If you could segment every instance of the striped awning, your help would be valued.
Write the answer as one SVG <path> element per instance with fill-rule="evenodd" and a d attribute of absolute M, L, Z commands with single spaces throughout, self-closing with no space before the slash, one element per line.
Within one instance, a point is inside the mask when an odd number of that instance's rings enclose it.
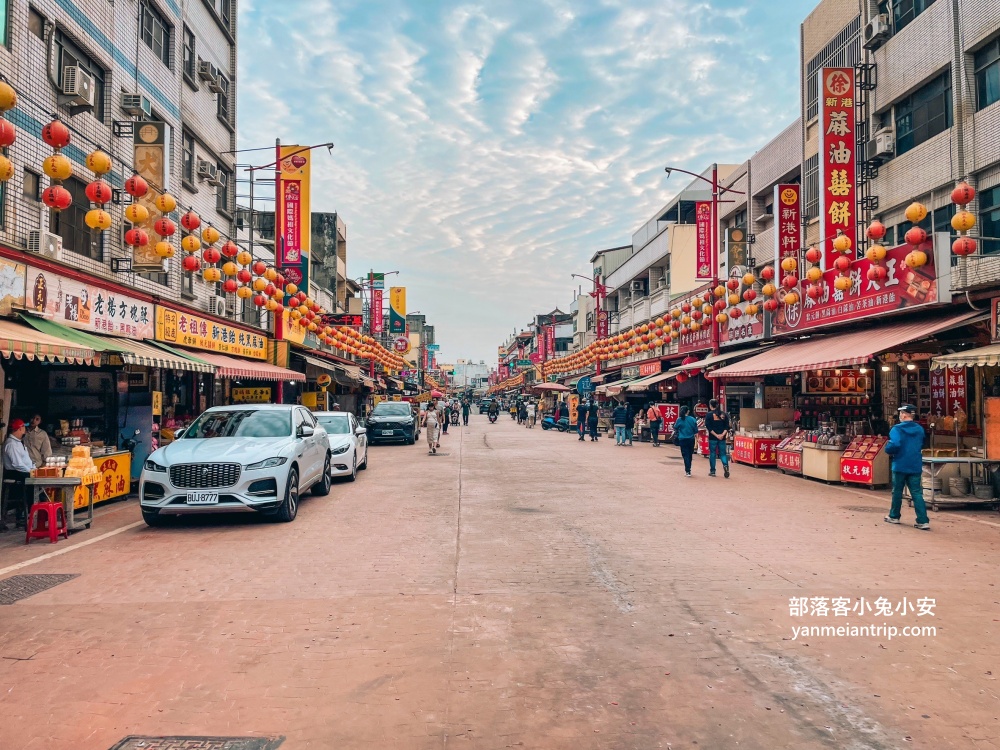
<path fill-rule="evenodd" d="M 261 361 L 236 358 L 212 352 L 204 352 L 198 351 L 193 354 L 216 367 L 216 377 L 233 378 L 244 378 L 250 380 L 275 381 L 287 381 L 306 382 L 305 374 L 284 368 Z"/>
<path fill-rule="evenodd" d="M 99 356 L 93 348 L 81 345 L 77 341 L 42 332 L 30 326 L 3 318 L 0 322 L 0 354 L 5 357 L 13 357 L 17 359 L 40 360 L 54 362 L 94 365 Z"/>
<path fill-rule="evenodd" d="M 987 346 L 949 354 L 933 357 L 931 361 L 930 370 L 943 370 L 949 368 L 955 368 L 985 366 L 1000 366 L 1000 343 Z"/>

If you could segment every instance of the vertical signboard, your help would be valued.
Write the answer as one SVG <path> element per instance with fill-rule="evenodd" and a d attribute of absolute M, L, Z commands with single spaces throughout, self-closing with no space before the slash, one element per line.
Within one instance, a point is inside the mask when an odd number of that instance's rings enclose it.
<path fill-rule="evenodd" d="M 961 367 L 951 367 L 945 370 L 932 370 L 930 374 L 931 400 L 931 414 L 935 416 L 954 416 L 960 411 L 968 414 L 968 393 L 966 368 Z"/>
<path fill-rule="evenodd" d="M 383 290 L 372 288 L 371 293 L 372 302 L 370 313 L 371 327 L 372 333 L 380 334 L 384 331 L 383 316 Z"/>
<path fill-rule="evenodd" d="M 134 133 L 133 156 L 135 172 L 149 184 L 149 190 L 145 195 L 135 200 L 148 210 L 149 215 L 146 221 L 135 226 L 146 232 L 150 241 L 145 245 L 132 247 L 132 270 L 137 271 L 163 272 L 163 259 L 155 253 L 155 244 L 166 239 L 155 231 L 155 224 L 162 216 L 155 204 L 156 199 L 165 192 L 168 176 L 168 166 L 166 156 L 166 135 L 167 125 L 162 122 L 143 122 L 135 125 Z"/>
<path fill-rule="evenodd" d="M 748 245 L 746 232 L 743 228 L 735 227 L 726 229 L 726 251 L 727 264 L 726 275 L 736 275 L 741 276 L 748 270 Z"/>
<path fill-rule="evenodd" d="M 546 345 L 547 359 L 553 359 L 556 353 L 555 340 L 556 327 L 554 325 L 546 327 L 545 331 L 546 339 Z"/>
<path fill-rule="evenodd" d="M 276 252 L 281 272 L 288 282 L 295 284 L 308 293 L 310 240 L 311 236 L 310 175 L 310 152 L 294 145 L 280 147 L 280 164 L 276 211 L 280 219 L 277 227 Z"/>
<path fill-rule="evenodd" d="M 787 257 L 797 258 L 801 244 L 801 219 L 800 188 L 799 184 L 780 184 L 775 186 L 774 191 L 773 211 L 775 226 L 775 268 L 779 267 L 782 260 Z"/>
<path fill-rule="evenodd" d="M 819 142 L 819 205 L 823 270 L 831 268 L 837 255 L 831 244 L 840 231 L 850 238 L 852 248 L 856 248 L 856 220 L 855 211 L 857 192 L 855 142 L 855 111 L 854 106 L 855 76 L 853 68 L 822 68 L 819 72 L 819 97 L 820 119 Z"/>
<path fill-rule="evenodd" d="M 406 330 L 406 287 L 393 287 L 390 289 L 389 324 L 389 332 L 392 334 L 404 334 Z"/>
<path fill-rule="evenodd" d="M 711 202 L 695 202 L 696 226 L 696 281 L 712 281 L 712 250 L 711 245 L 712 229 L 711 224 L 712 206 Z"/>

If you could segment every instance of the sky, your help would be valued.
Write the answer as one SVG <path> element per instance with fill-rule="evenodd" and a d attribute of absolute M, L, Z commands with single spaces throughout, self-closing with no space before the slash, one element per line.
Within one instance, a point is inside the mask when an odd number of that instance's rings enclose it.
<path fill-rule="evenodd" d="M 336 148 L 313 152 L 313 211 L 338 211 L 347 226 L 349 276 L 398 270 L 388 281 L 407 288 L 408 309 L 426 314 L 440 344 L 439 363 L 464 358 L 496 364 L 496 348 L 515 328 L 522 331 L 537 313 L 568 309 L 581 282 L 569 274 L 590 275 L 589 259 L 597 250 L 630 244 L 632 233 L 687 184 L 679 175 L 667 180 L 663 168 L 669 165 L 700 172 L 712 163 L 742 163 L 798 117 L 798 27 L 814 4 L 805 0 L 241 0 L 239 20 L 238 148 L 249 148 L 281 142 L 308 145 L 332 141 Z"/>

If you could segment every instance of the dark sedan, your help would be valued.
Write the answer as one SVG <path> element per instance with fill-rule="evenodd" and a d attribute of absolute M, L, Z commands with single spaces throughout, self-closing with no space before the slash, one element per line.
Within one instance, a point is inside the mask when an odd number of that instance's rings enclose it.
<path fill-rule="evenodd" d="M 409 403 L 405 402 L 379 402 L 368 416 L 366 425 L 369 444 L 376 444 L 382 442 L 404 442 L 409 445 L 413 445 L 419 436 L 420 430 L 419 424 Z"/>

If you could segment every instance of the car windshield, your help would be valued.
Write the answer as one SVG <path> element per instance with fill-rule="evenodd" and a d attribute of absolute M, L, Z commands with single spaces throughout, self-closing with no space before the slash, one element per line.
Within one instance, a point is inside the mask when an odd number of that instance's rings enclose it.
<path fill-rule="evenodd" d="M 291 410 L 268 410 L 234 409 L 232 410 L 204 412 L 186 431 L 182 439 L 204 439 L 222 437 L 266 438 L 291 436 Z"/>
<path fill-rule="evenodd" d="M 319 424 L 324 427 L 327 433 L 332 434 L 350 434 L 350 426 L 348 417 L 345 415 L 338 415 L 336 416 L 321 416 L 316 418 Z"/>
<path fill-rule="evenodd" d="M 412 414 L 411 406 L 405 403 L 381 403 L 376 405 L 372 412 L 372 416 L 408 416 Z"/>

